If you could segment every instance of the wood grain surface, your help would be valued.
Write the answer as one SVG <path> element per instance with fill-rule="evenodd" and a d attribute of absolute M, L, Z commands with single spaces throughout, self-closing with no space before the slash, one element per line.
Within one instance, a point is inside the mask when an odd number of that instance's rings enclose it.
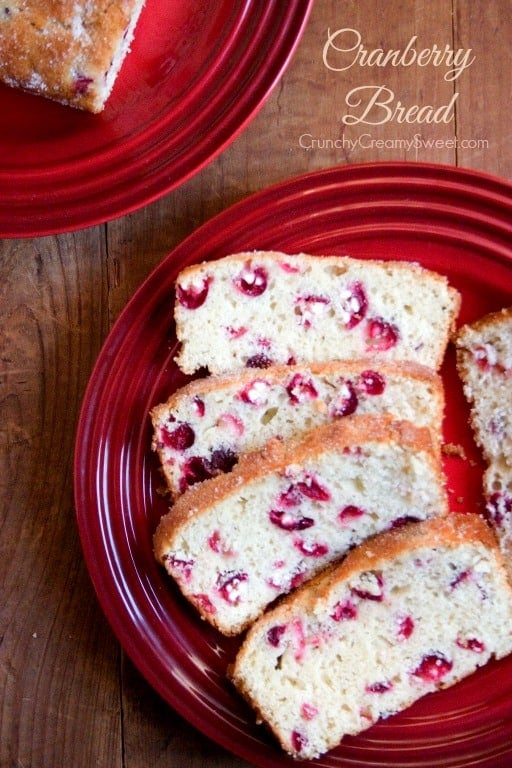
<path fill-rule="evenodd" d="M 75 430 L 84 389 L 98 353 L 110 327 L 138 286 L 173 246 L 208 219 L 254 191 L 301 173 L 334 165 L 393 160 L 437 162 L 473 168 L 512 180 L 510 115 L 512 20 L 509 0 L 346 0 L 317 0 L 304 35 L 287 71 L 260 112 L 242 134 L 212 163 L 177 190 L 137 212 L 101 226 L 52 237 L 0 241 L 0 585 L 0 768 L 148 768 L 152 766 L 240 768 L 246 764 L 200 735 L 155 694 L 124 655 L 98 605 L 84 565 L 75 520 L 72 484 Z M 358 63 L 340 72 L 326 65 L 342 67 L 334 49 L 323 59 L 328 31 L 344 28 L 359 31 L 366 50 L 402 48 L 415 35 L 418 50 L 436 45 L 472 50 L 473 62 L 455 79 L 446 79 L 447 66 L 364 66 Z M 455 98 L 453 121 L 421 125 L 393 120 L 370 126 L 342 124 L 343 114 L 357 115 L 358 107 L 347 108 L 346 94 L 371 83 L 384 84 L 404 106 L 448 105 Z M 417 133 L 424 143 L 406 148 Z"/>

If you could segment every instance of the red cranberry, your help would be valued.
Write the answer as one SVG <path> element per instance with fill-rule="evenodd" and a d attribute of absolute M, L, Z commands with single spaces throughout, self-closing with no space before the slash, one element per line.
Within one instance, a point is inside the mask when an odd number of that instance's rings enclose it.
<path fill-rule="evenodd" d="M 418 522 L 420 518 L 410 515 L 405 515 L 394 519 L 391 523 L 389 527 L 392 529 L 397 529 L 405 526 L 413 522 Z"/>
<path fill-rule="evenodd" d="M 247 333 L 248 329 L 244 326 L 239 327 L 227 326 L 226 330 L 231 339 L 236 339 L 241 337 Z"/>
<path fill-rule="evenodd" d="M 253 267 L 251 264 L 247 263 L 242 271 L 233 281 L 237 289 L 244 294 L 251 297 L 257 297 L 264 293 L 267 287 L 268 281 L 268 275 L 266 270 L 262 267 Z"/>
<path fill-rule="evenodd" d="M 368 571 L 360 574 L 359 586 L 351 587 L 351 593 L 362 599 L 372 600 L 379 602 L 383 600 L 384 594 L 383 586 L 384 584 L 383 578 L 380 573 L 373 571 Z"/>
<path fill-rule="evenodd" d="M 373 318 L 368 320 L 366 330 L 366 337 L 367 349 L 370 351 L 386 351 L 397 344 L 399 337 L 399 332 L 396 326 L 380 318 Z"/>
<path fill-rule="evenodd" d="M 488 353 L 487 349 L 483 346 L 479 346 L 474 349 L 473 353 L 474 359 L 477 365 L 482 371 L 486 371 L 491 368 L 491 364 L 489 360 Z"/>
<path fill-rule="evenodd" d="M 265 381 L 261 379 L 254 379 L 249 383 L 238 393 L 237 397 L 244 403 L 257 406 L 262 406 L 266 404 L 268 397 L 269 384 Z"/>
<path fill-rule="evenodd" d="M 300 319 L 305 328 L 310 328 L 312 325 L 316 314 L 320 312 L 321 308 L 326 306 L 330 303 L 329 299 L 321 296 L 309 295 L 308 296 L 300 297 L 296 300 L 297 310 L 300 315 Z"/>
<path fill-rule="evenodd" d="M 195 561 L 193 559 L 189 560 L 174 556 L 169 556 L 166 561 L 169 567 L 175 572 L 176 577 L 182 576 L 185 580 L 191 579 L 190 578 Z"/>
<path fill-rule="evenodd" d="M 230 448 L 219 448 L 212 452 L 209 460 L 203 457 L 197 456 L 190 457 L 185 463 L 182 469 L 182 481 L 180 485 L 182 492 L 188 487 L 222 473 L 226 473 L 230 471 L 236 463 L 238 459 L 236 454 Z"/>
<path fill-rule="evenodd" d="M 315 522 L 312 518 L 303 516 L 304 517 L 297 517 L 287 512 L 280 510 L 271 510 L 269 514 L 270 521 L 279 528 L 289 531 L 303 530 L 314 526 Z"/>
<path fill-rule="evenodd" d="M 361 373 L 359 384 L 362 389 L 369 395 L 378 395 L 382 394 L 386 386 L 385 379 L 382 374 L 372 370 L 366 370 Z"/>
<path fill-rule="evenodd" d="M 195 441 L 195 435 L 194 431 L 190 425 L 186 423 L 181 423 L 176 428 L 171 431 L 165 428 L 162 433 L 163 444 L 168 447 L 179 451 L 183 451 L 191 447 Z"/>
<path fill-rule="evenodd" d="M 294 573 L 290 581 L 290 590 L 296 589 L 298 587 L 303 583 L 306 577 L 307 573 L 303 571 L 299 571 Z"/>
<path fill-rule="evenodd" d="M 209 291 L 209 287 L 212 280 L 212 277 L 205 277 L 199 282 L 192 282 L 188 285 L 186 287 L 178 284 L 176 288 L 176 295 L 178 303 L 189 310 L 194 310 L 203 305 L 206 300 Z"/>
<path fill-rule="evenodd" d="M 414 630 L 414 622 L 411 616 L 405 616 L 400 622 L 398 632 L 399 639 L 408 639 L 412 634 Z"/>
<path fill-rule="evenodd" d="M 319 713 L 319 709 L 314 705 L 310 703 L 304 702 L 301 707 L 301 715 L 305 720 L 310 721 L 314 719 Z"/>
<path fill-rule="evenodd" d="M 196 395 L 193 399 L 193 403 L 194 409 L 198 417 L 202 418 L 205 414 L 205 404 L 203 400 L 197 396 Z"/>
<path fill-rule="evenodd" d="M 221 538 L 219 530 L 215 530 L 208 539 L 208 543 L 211 549 L 216 553 L 220 553 L 221 549 Z"/>
<path fill-rule="evenodd" d="M 208 479 L 210 476 L 205 460 L 201 457 L 195 456 L 187 460 L 182 468 L 182 476 L 180 482 L 180 491 L 183 492 L 190 486 Z"/>
<path fill-rule="evenodd" d="M 342 522 L 346 522 L 347 520 L 356 519 L 364 515 L 365 511 L 359 507 L 352 505 L 347 505 L 340 511 L 338 515 L 338 519 Z"/>
<path fill-rule="evenodd" d="M 294 541 L 294 546 L 304 555 L 310 557 L 315 557 L 317 558 L 325 556 L 329 551 L 328 545 L 321 543 L 308 543 L 302 540 L 298 539 Z"/>
<path fill-rule="evenodd" d="M 207 594 L 201 593 L 192 595 L 195 601 L 199 608 L 200 608 L 205 612 L 209 614 L 215 614 L 217 609 L 210 599 Z"/>
<path fill-rule="evenodd" d="M 217 422 L 218 427 L 227 431 L 236 437 L 241 437 L 245 430 L 243 422 L 238 416 L 230 413 L 224 413 L 219 416 Z"/>
<path fill-rule="evenodd" d="M 331 495 L 327 488 L 323 487 L 317 480 L 310 475 L 308 475 L 305 480 L 297 483 L 294 486 L 299 493 L 308 498 L 315 501 L 328 501 L 331 499 Z"/>
<path fill-rule="evenodd" d="M 364 690 L 369 693 L 373 693 L 382 694 L 388 691 L 392 690 L 393 686 L 392 682 L 388 681 L 380 681 L 367 685 Z"/>
<path fill-rule="evenodd" d="M 286 625 L 276 625 L 267 630 L 267 639 L 268 643 L 274 647 L 278 647 L 280 643 L 281 639 L 283 635 L 286 631 Z"/>
<path fill-rule="evenodd" d="M 230 471 L 237 462 L 237 456 L 230 448 L 218 448 L 212 452 L 209 462 L 209 469 L 212 476 L 222 473 L 226 473 Z"/>
<path fill-rule="evenodd" d="M 341 304 L 345 327 L 351 329 L 360 323 L 367 311 L 368 307 L 368 300 L 362 285 L 358 280 L 348 286 L 341 294 Z"/>
<path fill-rule="evenodd" d="M 299 753 L 308 745 L 308 740 L 306 736 L 295 729 L 292 733 L 291 738 L 292 746 L 295 752 Z"/>
<path fill-rule="evenodd" d="M 426 682 L 438 682 L 451 671 L 454 664 L 441 653 L 432 653 L 424 657 L 418 667 L 414 670 L 413 675 L 420 678 Z"/>
<path fill-rule="evenodd" d="M 248 358 L 245 364 L 247 368 L 256 368 L 265 369 L 271 367 L 273 363 L 271 359 L 267 356 L 262 353 L 259 353 Z"/>
<path fill-rule="evenodd" d="M 344 417 L 353 414 L 356 410 L 358 406 L 358 398 L 353 384 L 348 380 L 344 382 L 339 395 L 335 403 L 332 408 L 332 413 L 334 417 Z"/>
<path fill-rule="evenodd" d="M 484 652 L 485 648 L 485 644 L 481 641 L 475 638 L 471 638 L 463 640 L 458 638 L 456 641 L 457 646 L 463 649 L 472 651 L 479 654 Z"/>
<path fill-rule="evenodd" d="M 284 506 L 284 507 L 288 508 L 299 505 L 301 503 L 302 497 L 296 485 L 291 484 L 288 489 L 280 494 L 278 501 L 278 506 L 280 507 Z"/>
<path fill-rule="evenodd" d="M 232 551 L 226 544 L 222 539 L 220 532 L 217 530 L 215 530 L 208 539 L 208 544 L 211 549 L 215 552 L 219 554 L 228 555 L 232 554 Z"/>
<path fill-rule="evenodd" d="M 227 572 L 219 574 L 217 581 L 217 587 L 223 599 L 231 605 L 238 605 L 242 598 L 241 590 L 242 588 L 242 584 L 248 580 L 248 574 L 244 572 L 227 571 Z"/>
<path fill-rule="evenodd" d="M 290 399 L 293 404 L 299 404 L 318 397 L 318 393 L 311 378 L 306 377 L 299 373 L 296 373 L 288 384 L 286 390 Z"/>
<path fill-rule="evenodd" d="M 73 84 L 73 88 L 75 95 L 84 95 L 88 92 L 90 84 L 93 82 L 93 79 L 82 74 L 75 76 Z"/>
<path fill-rule="evenodd" d="M 292 264 L 289 262 L 279 261 L 278 263 L 280 268 L 286 273 L 292 274 L 299 273 L 300 271 L 300 266 L 297 264 Z"/>
<path fill-rule="evenodd" d="M 450 582 L 450 586 L 452 590 L 454 589 L 462 583 L 471 579 L 472 574 L 472 570 L 463 570 Z"/>
<path fill-rule="evenodd" d="M 331 618 L 337 622 L 345 620 L 355 619 L 357 616 L 357 609 L 354 603 L 348 599 L 347 600 L 339 602 L 335 604 Z"/>

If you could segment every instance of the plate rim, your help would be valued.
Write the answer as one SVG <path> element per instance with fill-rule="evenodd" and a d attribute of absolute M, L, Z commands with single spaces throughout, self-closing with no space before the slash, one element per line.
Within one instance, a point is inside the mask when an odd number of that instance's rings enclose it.
<path fill-rule="evenodd" d="M 137 166 L 137 175 L 142 177 L 132 192 L 124 191 L 131 172 L 124 163 L 133 156 L 128 147 L 134 140 L 132 133 L 122 139 L 99 146 L 98 160 L 94 161 L 94 146 L 86 155 L 75 160 L 67 157 L 54 167 L 31 168 L 0 166 L 0 185 L 6 213 L 0 216 L 0 238 L 38 237 L 73 232 L 77 230 L 110 222 L 152 203 L 181 186 L 211 163 L 239 137 L 264 106 L 288 67 L 304 34 L 315 0 L 292 0 L 284 11 L 280 9 L 279 0 L 273 0 L 269 10 L 260 11 L 256 0 L 243 0 L 243 6 L 236 11 L 236 15 L 251 13 L 257 19 L 265 17 L 268 25 L 275 14 L 287 23 L 274 32 L 272 54 L 267 70 L 251 80 L 255 85 L 244 100 L 239 100 L 239 109 L 218 123 L 213 144 L 206 131 L 202 131 L 203 139 L 193 142 L 192 163 L 185 163 L 176 176 L 172 172 L 174 155 L 168 152 L 170 137 L 176 145 L 179 137 L 170 133 L 171 119 L 160 110 L 146 130 L 163 134 L 149 159 L 149 168 L 144 164 Z M 87 175 L 82 186 L 73 184 L 71 178 L 80 178 L 81 170 Z M 102 185 L 89 168 L 96 162 Z M 111 201 L 103 201 L 105 187 L 111 190 Z M 241 57 L 245 68 L 250 68 L 250 59 Z M 115 171 L 116 187 L 112 186 L 112 170 Z M 74 172 L 65 173 L 64 165 L 72 167 Z M 137 146 L 143 146 L 141 136 L 137 136 Z M 92 117 L 84 112 L 84 124 Z M 20 98 L 43 98 L 21 94 Z M 182 98 L 173 109 L 181 109 Z M 73 109 L 60 105 L 53 106 L 65 110 Z M 226 90 L 219 80 L 219 92 Z M 139 163 L 139 151 L 135 156 Z M 202 79 L 207 78 L 203 70 Z M 97 115 L 91 118 L 98 121 Z"/>

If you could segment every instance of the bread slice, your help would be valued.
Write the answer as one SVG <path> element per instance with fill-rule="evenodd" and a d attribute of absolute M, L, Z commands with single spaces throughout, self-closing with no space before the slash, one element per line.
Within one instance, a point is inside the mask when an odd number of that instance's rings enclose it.
<path fill-rule="evenodd" d="M 376 371 L 371 360 L 352 360 L 306 366 L 273 366 L 267 369 L 247 370 L 235 375 L 223 377 L 217 376 L 196 380 L 174 393 L 166 402 L 154 407 L 151 412 L 154 433 L 152 447 L 157 451 L 171 495 L 174 499 L 193 484 L 232 468 L 242 453 L 259 449 L 271 438 L 290 439 L 330 421 L 367 413 L 389 415 L 431 428 L 434 441 L 440 440 L 445 395 L 440 377 L 430 369 L 412 364 L 381 364 Z"/>
<path fill-rule="evenodd" d="M 259 452 L 244 455 L 231 473 L 221 475 L 194 486 L 179 497 L 171 511 L 162 518 L 154 536 L 155 556 L 177 583 L 183 593 L 208 621 L 226 635 L 234 635 L 246 628 L 275 598 L 299 585 L 368 536 L 411 519 L 421 519 L 447 513 L 447 500 L 438 451 L 433 446 L 429 430 L 387 418 L 368 415 L 320 426 L 299 440 L 272 441 Z"/>
<path fill-rule="evenodd" d="M 455 339 L 458 371 L 462 381 L 465 395 L 470 405 L 470 420 L 477 443 L 481 448 L 488 466 L 484 476 L 483 488 L 490 520 L 494 526 L 504 552 L 512 567 L 512 306 L 486 315 L 475 322 L 464 326 L 459 330 Z"/>
<path fill-rule="evenodd" d="M 303 759 L 314 758 L 337 746 L 345 735 L 359 733 L 379 720 L 402 710 L 426 694 L 451 685 L 470 674 L 493 657 L 500 658 L 512 652 L 512 593 L 494 537 L 483 520 L 477 515 L 452 514 L 446 517 L 408 525 L 400 530 L 384 533 L 354 549 L 342 563 L 294 593 L 256 622 L 250 630 L 230 672 L 234 685 L 255 709 L 258 719 L 269 726 L 286 752 Z"/>
<path fill-rule="evenodd" d="M 102 111 L 109 96 L 133 38 L 135 28 L 145 0 L 124 0 L 114 3 L 103 0 L 61 0 L 55 3 L 44 0 L 5 0 L 0 7 L 0 80 L 7 84 L 59 102 L 95 113 Z"/>
<path fill-rule="evenodd" d="M 295 364 L 371 356 L 380 361 L 395 360 L 416 362 L 436 369 L 440 366 L 460 305 L 460 296 L 441 275 L 408 262 L 364 260 L 333 256 L 289 255 L 277 252 L 254 251 L 232 255 L 218 260 L 188 267 L 179 274 L 176 283 L 175 321 L 181 349 L 175 361 L 187 375 L 205 367 L 214 375 L 235 372 L 245 367 L 260 368 L 275 364 Z"/>

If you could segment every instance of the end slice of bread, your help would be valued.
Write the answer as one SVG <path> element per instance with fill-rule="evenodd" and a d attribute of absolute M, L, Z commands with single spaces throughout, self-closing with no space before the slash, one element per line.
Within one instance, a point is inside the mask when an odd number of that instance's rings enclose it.
<path fill-rule="evenodd" d="M 338 745 L 345 735 L 362 732 L 380 719 L 401 711 L 426 694 L 454 684 L 493 658 L 501 658 L 512 651 L 512 593 L 495 539 L 485 522 L 477 515 L 451 514 L 444 518 L 417 523 L 378 536 L 354 549 L 345 560 L 291 595 L 257 621 L 249 631 L 230 673 L 233 683 L 254 709 L 258 719 L 269 727 L 287 753 L 302 759 L 315 758 Z"/>

